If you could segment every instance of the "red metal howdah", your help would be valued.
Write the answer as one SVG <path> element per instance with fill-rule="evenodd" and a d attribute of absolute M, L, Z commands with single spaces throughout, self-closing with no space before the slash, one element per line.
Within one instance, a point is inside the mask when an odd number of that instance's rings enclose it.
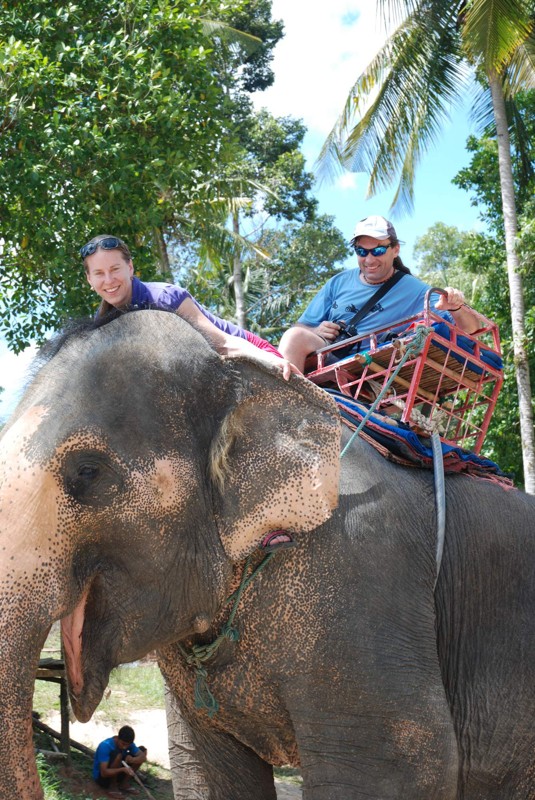
<path fill-rule="evenodd" d="M 305 375 L 319 386 L 334 388 L 365 403 L 371 404 L 384 388 L 415 336 L 417 325 L 432 329 L 425 337 L 422 349 L 407 359 L 378 404 L 378 410 L 409 424 L 416 432 L 426 434 L 437 431 L 444 442 L 480 453 L 503 381 L 500 341 L 497 326 L 477 312 L 480 319 L 480 328 L 475 336 L 466 333 L 446 321 L 430 308 L 431 293 L 443 293 L 442 289 L 432 288 L 427 293 L 423 312 L 400 320 L 393 325 L 322 348 L 307 358 Z M 336 350 L 370 339 L 367 349 L 336 361 Z M 380 345 L 382 336 L 399 325 L 405 329 L 392 341 Z"/>

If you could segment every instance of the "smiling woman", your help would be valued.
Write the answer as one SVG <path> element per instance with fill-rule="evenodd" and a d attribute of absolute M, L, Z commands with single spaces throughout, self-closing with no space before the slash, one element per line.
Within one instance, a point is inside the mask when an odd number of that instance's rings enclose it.
<path fill-rule="evenodd" d="M 92 240 L 81 248 L 80 253 L 84 261 L 87 279 L 91 287 L 102 299 L 101 314 L 112 307 L 118 308 L 130 304 L 132 300 L 133 263 L 130 252 L 126 244 L 116 237 L 102 236 Z"/>
<path fill-rule="evenodd" d="M 80 249 L 88 281 L 92 289 L 100 296 L 102 301 L 97 315 L 102 316 L 111 310 L 134 306 L 140 308 L 156 308 L 173 310 L 205 335 L 221 355 L 231 356 L 240 355 L 249 355 L 280 369 L 287 380 L 297 369 L 282 357 L 275 347 L 258 336 L 214 315 L 201 305 L 182 287 L 166 283 L 145 283 L 135 277 L 132 257 L 128 246 L 118 237 L 100 234 L 92 239 Z"/>

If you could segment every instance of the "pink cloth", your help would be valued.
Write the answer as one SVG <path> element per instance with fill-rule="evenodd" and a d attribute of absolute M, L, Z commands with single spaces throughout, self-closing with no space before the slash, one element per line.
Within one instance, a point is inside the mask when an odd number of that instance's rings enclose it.
<path fill-rule="evenodd" d="M 255 346 L 261 349 L 266 350 L 276 355 L 281 358 L 283 357 L 280 353 L 272 344 L 253 333 L 249 331 L 246 331 L 246 339 Z"/>

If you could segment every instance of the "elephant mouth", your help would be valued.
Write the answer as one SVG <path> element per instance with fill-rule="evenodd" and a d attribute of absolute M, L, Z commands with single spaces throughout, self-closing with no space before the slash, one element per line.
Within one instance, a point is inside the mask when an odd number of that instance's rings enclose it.
<path fill-rule="evenodd" d="M 71 694 L 78 698 L 81 694 L 83 689 L 83 675 L 81 654 L 82 652 L 82 633 L 85 614 L 85 608 L 90 588 L 89 586 L 84 592 L 79 602 L 72 613 L 61 620 L 61 625 L 62 637 L 64 649 L 68 680 Z"/>
<path fill-rule="evenodd" d="M 101 699 L 106 686 L 111 668 L 111 663 L 106 669 L 103 662 L 104 649 L 99 654 L 99 669 L 92 668 L 89 672 L 84 669 L 84 662 L 90 663 L 84 642 L 84 622 L 87 626 L 86 609 L 93 587 L 92 582 L 84 591 L 78 603 L 72 612 L 61 620 L 61 627 L 67 678 L 72 709 L 77 719 L 82 722 L 88 722 Z"/>

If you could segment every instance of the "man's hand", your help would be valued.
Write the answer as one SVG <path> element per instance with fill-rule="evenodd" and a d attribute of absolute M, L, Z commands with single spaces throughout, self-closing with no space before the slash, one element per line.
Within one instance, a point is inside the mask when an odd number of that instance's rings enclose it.
<path fill-rule="evenodd" d="M 447 287 L 443 290 L 447 293 L 447 296 L 440 294 L 435 306 L 437 310 L 446 311 L 460 310 L 460 309 L 465 303 L 465 298 L 463 292 L 457 289 L 451 287 Z"/>
<path fill-rule="evenodd" d="M 322 337 L 326 342 L 332 342 L 336 339 L 340 332 L 340 325 L 334 322 L 330 321 L 322 321 L 319 326 L 313 329 L 315 333 Z"/>
<path fill-rule="evenodd" d="M 437 310 L 445 310 L 451 313 L 455 323 L 460 329 L 472 335 L 477 334 L 481 332 L 481 319 L 479 315 L 466 305 L 464 295 L 460 290 L 450 287 L 446 287 L 444 291 L 448 294 L 445 296 L 441 294 L 435 306 Z"/>

